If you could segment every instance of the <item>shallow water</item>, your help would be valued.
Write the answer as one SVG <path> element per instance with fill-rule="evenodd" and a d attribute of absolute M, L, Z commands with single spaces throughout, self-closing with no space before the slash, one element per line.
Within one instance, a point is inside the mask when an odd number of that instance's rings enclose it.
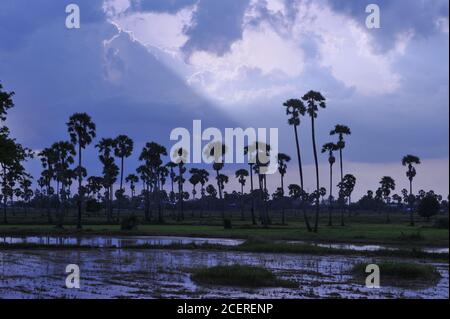
<path fill-rule="evenodd" d="M 363 282 L 356 281 L 347 273 L 353 264 L 362 261 L 371 263 L 387 259 L 350 256 L 311 256 L 305 255 L 248 253 L 177 250 L 139 250 L 99 249 L 95 250 L 8 250 L 0 251 L 0 298 L 230 298 L 350 298 L 449 298 L 449 290 L 448 263 L 434 263 L 443 278 L 435 285 L 404 288 L 394 288 L 385 283 L 381 274 L 381 289 L 367 289 Z M 201 266 L 213 266 L 219 264 L 242 264 L 262 266 L 269 269 L 281 277 L 298 283 L 298 289 L 272 288 L 251 289 L 231 287 L 205 287 L 197 285 L 191 281 L 188 269 Z M 69 264 L 79 264 L 81 275 L 81 289 L 65 289 L 65 267 Z"/>
<path fill-rule="evenodd" d="M 107 236 L 37 236 L 17 237 L 5 236 L 0 238 L 0 243 L 17 244 L 27 243 L 29 244 L 52 245 L 74 245 L 93 246 L 102 248 L 111 247 L 119 247 L 139 245 L 160 245 L 183 244 L 212 244 L 230 246 L 235 246 L 243 243 L 245 240 L 233 239 L 211 238 L 185 237 L 171 236 L 119 236 L 117 237 Z"/>

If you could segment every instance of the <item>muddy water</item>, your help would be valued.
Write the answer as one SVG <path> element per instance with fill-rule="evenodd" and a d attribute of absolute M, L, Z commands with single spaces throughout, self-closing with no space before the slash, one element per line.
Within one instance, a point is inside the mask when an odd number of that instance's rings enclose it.
<path fill-rule="evenodd" d="M 208 298 L 236 297 L 251 298 L 388 298 L 449 298 L 449 290 L 448 263 L 434 263 L 443 277 L 438 283 L 432 286 L 420 286 L 396 288 L 384 284 L 381 276 L 381 289 L 367 289 L 362 282 L 355 281 L 347 272 L 356 261 L 375 262 L 383 258 L 367 260 L 363 257 L 331 256 L 316 256 L 281 254 L 274 255 L 270 254 L 177 250 L 139 250 L 100 249 L 96 250 L 8 250 L 0 251 L 0 298 Z M 262 266 L 271 270 L 281 277 L 297 282 L 298 289 L 277 288 L 251 289 L 228 287 L 205 287 L 196 285 L 191 281 L 188 269 L 194 267 L 236 263 Z M 65 289 L 65 268 L 67 264 L 78 264 L 81 272 L 81 289 Z"/>

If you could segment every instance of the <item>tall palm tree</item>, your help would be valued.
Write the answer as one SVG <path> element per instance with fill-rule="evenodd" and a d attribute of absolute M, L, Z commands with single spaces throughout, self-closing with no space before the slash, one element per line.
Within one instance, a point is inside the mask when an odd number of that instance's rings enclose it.
<path fill-rule="evenodd" d="M 54 152 L 56 161 L 55 164 L 55 176 L 58 183 L 61 184 L 61 190 L 58 194 L 58 210 L 59 215 L 57 227 L 63 228 L 63 217 L 64 213 L 63 210 L 60 210 L 60 197 L 62 200 L 64 209 L 67 193 L 66 188 L 69 183 L 68 180 L 70 177 L 70 165 L 74 163 L 74 157 L 76 153 L 73 144 L 69 142 L 63 141 L 52 144 L 53 153 Z"/>
<path fill-rule="evenodd" d="M 119 169 L 114 160 L 113 154 L 114 144 L 114 140 L 110 138 L 102 138 L 95 146 L 98 150 L 99 154 L 99 158 L 103 166 L 103 180 L 105 191 L 105 196 L 107 207 L 106 206 L 107 218 L 110 222 L 112 218 L 113 208 L 113 186 L 117 179 Z"/>
<path fill-rule="evenodd" d="M 313 146 L 314 159 L 315 163 L 316 181 L 316 215 L 314 228 L 314 232 L 318 231 L 319 214 L 320 194 L 319 169 L 317 151 L 316 147 L 315 128 L 315 119 L 317 118 L 319 107 L 324 108 L 326 107 L 325 99 L 320 92 L 310 91 L 304 95 L 302 99 L 306 104 L 307 112 L 311 119 L 312 142 Z"/>
<path fill-rule="evenodd" d="M 281 195 L 284 195 L 284 177 L 287 171 L 287 163 L 290 162 L 291 158 L 289 155 L 283 153 L 279 153 L 277 156 L 278 167 L 278 171 L 280 175 L 281 179 Z"/>
<path fill-rule="evenodd" d="M 337 124 L 334 129 L 330 131 L 330 135 L 338 135 L 338 140 L 337 144 L 336 144 L 339 150 L 340 162 L 340 166 L 341 182 L 343 178 L 344 177 L 343 172 L 343 159 L 342 150 L 345 148 L 346 144 L 344 139 L 344 135 L 351 135 L 351 131 L 349 127 L 345 126 L 346 125 Z"/>
<path fill-rule="evenodd" d="M 330 181 L 329 202 L 329 217 L 328 226 L 332 226 L 332 198 L 333 198 L 332 194 L 333 182 L 333 171 L 332 169 L 335 162 L 335 158 L 333 154 L 334 151 L 338 150 L 338 148 L 336 144 L 329 142 L 331 143 L 327 143 L 322 146 L 322 153 L 328 152 L 328 160 L 330 168 Z"/>
<path fill-rule="evenodd" d="M 254 189 L 253 176 L 254 162 L 250 160 L 249 162 L 248 160 L 250 179 L 250 188 L 251 208 L 251 212 L 252 224 L 255 225 L 256 225 L 256 220 L 254 210 L 255 203 L 254 202 Z M 244 153 L 246 156 L 249 152 L 249 146 L 245 146 L 244 149 Z"/>
<path fill-rule="evenodd" d="M 237 178 L 239 183 L 241 186 L 241 195 L 244 195 L 244 187 L 246 183 L 246 177 L 250 176 L 249 175 L 249 172 L 245 169 L 238 169 L 235 173 L 235 177 Z"/>
<path fill-rule="evenodd" d="M 122 197 L 124 190 L 123 192 L 123 187 L 124 165 L 124 159 L 129 157 L 132 153 L 134 144 L 132 139 L 125 135 L 120 135 L 115 138 L 114 143 L 114 153 L 116 157 L 120 158 L 121 162 L 120 171 L 120 184 L 119 193 Z M 119 198 L 119 202 L 120 204 L 120 200 Z"/>
<path fill-rule="evenodd" d="M 406 175 L 409 180 L 410 183 L 409 194 L 408 202 L 410 207 L 410 225 L 414 227 L 414 219 L 412 206 L 413 200 L 412 201 L 413 195 L 412 185 L 413 179 L 416 175 L 416 170 L 413 164 L 417 164 L 415 165 L 421 164 L 420 158 L 414 155 L 407 154 L 409 155 L 404 156 L 402 160 L 402 164 L 403 166 L 407 166 L 408 170 L 407 169 Z"/>
<path fill-rule="evenodd" d="M 302 100 L 298 99 L 289 99 L 282 105 L 286 107 L 286 113 L 289 117 L 288 120 L 288 124 L 294 128 L 294 132 L 295 136 L 298 165 L 300 181 L 300 188 L 304 189 L 303 177 L 302 164 L 298 131 L 298 127 L 300 124 L 300 116 L 304 116 L 306 112 L 306 108 Z M 303 214 L 306 227 L 309 232 L 312 231 L 306 211 L 304 207 L 304 202 L 303 204 Z"/>
<path fill-rule="evenodd" d="M 175 180 L 178 184 L 178 194 L 179 212 L 177 220 L 184 220 L 183 200 L 185 195 L 183 189 L 183 185 L 185 181 L 183 174 L 185 173 L 186 169 L 185 165 L 188 161 L 188 151 L 182 148 L 177 149 L 179 150 L 175 150 L 174 154 L 172 154 L 172 160 L 178 167 L 178 176 L 176 176 Z"/>
<path fill-rule="evenodd" d="M 391 191 L 395 190 L 395 182 L 393 178 L 389 176 L 383 176 L 380 182 L 382 194 L 384 198 L 387 205 L 391 204 L 390 203 L 390 196 Z M 389 212 L 391 207 L 387 207 L 386 211 L 387 211 L 386 223 L 390 223 L 390 216 Z"/>
<path fill-rule="evenodd" d="M 197 193 L 196 189 L 196 185 L 200 183 L 201 179 L 200 175 L 198 173 L 198 169 L 194 168 L 193 168 L 189 171 L 191 175 L 191 176 L 189 179 L 189 181 L 192 185 L 192 191 L 193 199 L 196 199 L 196 195 Z"/>
<path fill-rule="evenodd" d="M 130 184 L 131 196 L 131 198 L 133 198 L 135 197 L 135 193 L 136 185 L 139 181 L 139 179 L 137 175 L 133 174 L 129 174 L 125 179 L 125 182 Z"/>
<path fill-rule="evenodd" d="M 77 169 L 78 181 L 78 191 L 77 204 L 78 210 L 77 225 L 77 229 L 81 229 L 82 201 L 83 194 L 82 189 L 82 149 L 83 149 L 92 142 L 92 140 L 96 135 L 96 125 L 92 122 L 91 118 L 88 114 L 84 113 L 75 113 L 69 118 L 69 122 L 67 124 L 68 128 L 68 132 L 70 136 L 71 141 L 74 146 L 78 145 L 78 165 Z"/>
<path fill-rule="evenodd" d="M 170 198 L 171 202 L 174 202 L 174 197 L 175 199 L 174 193 L 174 184 L 176 176 L 176 174 L 174 170 L 177 166 L 178 165 L 171 161 L 167 163 L 166 166 L 169 170 L 169 174 L 171 181 L 171 190 L 169 198 Z"/>
<path fill-rule="evenodd" d="M 205 151 L 206 153 L 205 155 L 209 158 L 213 158 L 213 169 L 216 173 L 216 179 L 218 188 L 219 198 L 221 201 L 223 198 L 223 191 L 220 186 L 219 183 L 219 179 L 220 171 L 223 169 L 224 165 L 224 157 L 227 150 L 227 149 L 226 145 L 221 142 L 217 141 L 209 144 Z"/>
<path fill-rule="evenodd" d="M 341 211 L 341 226 L 345 226 L 344 219 L 345 198 L 348 198 L 348 204 L 350 208 L 351 200 L 351 195 L 353 191 L 356 184 L 356 177 L 351 174 L 346 174 L 338 185 L 339 191 L 339 198 L 342 203 L 343 203 L 343 207 Z"/>

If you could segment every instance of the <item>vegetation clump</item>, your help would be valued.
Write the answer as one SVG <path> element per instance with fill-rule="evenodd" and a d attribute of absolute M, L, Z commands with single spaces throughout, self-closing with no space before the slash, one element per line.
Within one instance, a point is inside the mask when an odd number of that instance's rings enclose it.
<path fill-rule="evenodd" d="M 298 287 L 297 283 L 290 281 L 277 278 L 271 271 L 261 267 L 242 265 L 234 264 L 236 265 L 222 265 L 206 268 L 199 268 L 194 270 L 192 276 L 192 280 L 198 284 L 230 286 L 251 287 L 282 287 L 293 288 Z"/>
<path fill-rule="evenodd" d="M 379 266 L 381 278 L 387 278 L 388 281 L 395 285 L 403 285 L 406 283 L 405 281 L 417 280 L 422 281 L 436 281 L 442 277 L 433 265 L 425 265 L 416 263 L 394 262 L 383 262 L 381 263 L 375 263 Z M 352 273 L 356 276 L 367 276 L 366 269 L 367 263 L 358 263 L 353 266 Z"/>
<path fill-rule="evenodd" d="M 128 231 L 137 229 L 139 223 L 138 218 L 134 215 L 129 215 L 131 216 L 124 217 L 121 222 L 121 230 L 126 230 Z"/>

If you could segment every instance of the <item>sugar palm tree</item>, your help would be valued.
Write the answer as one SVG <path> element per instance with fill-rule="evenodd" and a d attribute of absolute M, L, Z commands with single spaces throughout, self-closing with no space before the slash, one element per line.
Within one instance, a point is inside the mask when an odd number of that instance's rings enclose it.
<path fill-rule="evenodd" d="M 254 162 L 251 160 L 249 160 L 248 163 L 249 167 L 250 183 L 250 188 L 251 208 L 251 212 L 252 224 L 255 225 L 256 225 L 256 220 L 254 210 L 254 187 L 253 178 Z M 245 146 L 244 149 L 244 153 L 246 156 L 249 152 L 249 146 Z"/>
<path fill-rule="evenodd" d="M 338 140 L 337 144 L 336 144 L 339 150 L 340 164 L 340 168 L 341 180 L 341 182 L 344 176 L 343 173 L 343 157 L 342 152 L 346 145 L 344 138 L 344 135 L 351 135 L 351 131 L 349 127 L 345 126 L 346 125 L 337 124 L 334 129 L 330 131 L 330 135 L 338 135 Z"/>
<path fill-rule="evenodd" d="M 179 150 L 175 150 L 174 154 L 172 154 L 172 160 L 178 167 L 178 176 L 176 176 L 175 180 L 178 184 L 178 194 L 179 212 L 177 220 L 184 220 L 183 202 L 184 196 L 183 185 L 185 181 L 183 175 L 186 170 L 185 164 L 188 160 L 188 151 L 182 148 L 177 149 Z"/>
<path fill-rule="evenodd" d="M 105 189 L 105 196 L 107 207 L 106 206 L 107 218 L 110 222 L 112 218 L 113 208 L 113 186 L 116 181 L 119 172 L 119 168 L 115 163 L 113 155 L 114 145 L 114 140 L 110 138 L 103 138 L 94 146 L 98 149 L 100 162 L 103 164 L 103 185 Z"/>
<path fill-rule="evenodd" d="M 294 132 L 295 136 L 298 165 L 300 181 L 300 188 L 304 189 L 303 177 L 302 164 L 298 131 L 298 127 L 300 124 L 300 116 L 304 116 L 306 112 L 306 108 L 302 100 L 298 99 L 290 99 L 283 104 L 286 108 L 286 115 L 288 115 L 288 124 L 294 128 Z M 312 231 L 306 211 L 303 204 L 303 214 L 306 227 L 309 232 Z"/>
<path fill-rule="evenodd" d="M 353 191 L 356 184 L 356 177 L 351 174 L 346 174 L 338 185 L 339 191 L 339 198 L 342 203 L 343 207 L 341 211 L 341 226 L 345 226 L 344 219 L 345 198 L 348 198 L 348 204 L 350 208 L 351 200 L 351 195 Z"/>
<path fill-rule="evenodd" d="M 171 190 L 169 198 L 173 202 L 175 192 L 174 191 L 174 184 L 176 176 L 176 174 L 174 170 L 177 166 L 178 165 L 171 161 L 165 165 L 169 170 L 169 176 L 171 180 Z"/>
<path fill-rule="evenodd" d="M 61 142 L 54 143 L 52 147 L 55 157 L 55 176 L 58 184 L 61 184 L 61 190 L 58 194 L 58 213 L 59 213 L 57 226 L 61 228 L 63 227 L 63 217 L 64 213 L 63 210 L 60 210 L 60 200 L 62 197 L 63 206 L 65 206 L 66 197 L 67 195 L 66 188 L 68 184 L 68 179 L 71 170 L 70 165 L 74 163 L 74 157 L 76 153 L 73 145 L 69 142 L 63 141 L 59 141 Z"/>
<path fill-rule="evenodd" d="M 209 158 L 213 158 L 213 168 L 216 173 L 217 186 L 218 186 L 219 199 L 222 200 L 223 198 L 223 191 L 220 186 L 219 183 L 219 179 L 220 171 L 223 169 L 224 165 L 224 157 L 227 150 L 227 149 L 226 145 L 219 141 L 215 141 L 217 142 L 213 142 L 208 145 L 205 151 L 205 155 Z"/>
<path fill-rule="evenodd" d="M 238 178 L 238 181 L 241 186 L 241 195 L 244 195 L 244 187 L 246 183 L 246 177 L 250 176 L 249 175 L 249 172 L 245 169 L 240 169 L 235 172 L 235 177 Z"/>
<path fill-rule="evenodd" d="M 328 159 L 330 170 L 330 181 L 329 202 L 329 217 L 328 226 L 332 226 L 332 201 L 333 195 L 332 197 L 333 179 L 333 166 L 335 162 L 335 158 L 333 154 L 334 151 L 338 150 L 338 148 L 336 144 L 329 142 L 331 143 L 327 143 L 322 146 L 322 153 L 328 152 Z"/>
<path fill-rule="evenodd" d="M 120 158 L 121 162 L 120 171 L 120 186 L 119 190 L 122 197 L 123 194 L 123 187 L 124 165 L 124 159 L 129 157 L 132 153 L 134 144 L 132 139 L 125 135 L 120 135 L 115 138 L 114 143 L 114 153 L 116 157 Z M 119 202 L 120 204 L 120 200 L 119 198 Z"/>
<path fill-rule="evenodd" d="M 389 176 L 383 176 L 380 182 L 380 186 L 382 193 L 383 196 L 387 205 L 389 205 L 390 201 L 390 196 L 391 191 L 395 190 L 395 182 L 393 178 Z M 386 212 L 387 210 L 387 214 L 386 221 L 388 224 L 390 221 L 390 214 L 389 216 L 390 207 L 387 207 Z"/>
<path fill-rule="evenodd" d="M 284 195 L 284 177 L 287 171 L 287 163 L 290 162 L 291 158 L 289 155 L 283 153 L 279 153 L 277 156 L 278 167 L 278 171 L 280 175 L 281 181 L 281 195 Z"/>
<path fill-rule="evenodd" d="M 196 199 L 196 195 L 197 193 L 196 189 L 196 185 L 200 183 L 201 179 L 201 178 L 198 172 L 198 169 L 194 168 L 193 168 L 189 171 L 191 175 L 191 176 L 189 179 L 189 181 L 192 185 L 192 191 L 193 199 Z"/>
<path fill-rule="evenodd" d="M 421 164 L 420 158 L 414 155 L 407 154 L 409 155 L 404 156 L 402 160 L 402 164 L 403 166 L 407 166 L 408 170 L 407 169 L 406 175 L 409 180 L 410 185 L 409 192 L 409 197 L 408 201 L 410 208 L 410 225 L 414 227 L 414 219 L 412 205 L 413 192 L 412 187 L 413 179 L 416 175 L 416 170 L 413 164 L 417 164 L 415 165 Z"/>
<path fill-rule="evenodd" d="M 83 198 L 82 189 L 82 149 L 83 149 L 92 142 L 92 140 L 96 135 L 96 125 L 92 122 L 91 118 L 88 114 L 84 113 L 75 113 L 69 118 L 69 122 L 67 123 L 69 135 L 72 142 L 74 146 L 78 146 L 78 165 L 77 169 L 78 181 L 78 190 L 77 205 L 78 209 L 77 224 L 77 229 L 81 229 L 82 202 Z"/>
<path fill-rule="evenodd" d="M 319 212 L 319 207 L 320 201 L 319 196 L 320 192 L 319 171 L 318 159 L 316 146 L 315 129 L 315 120 L 318 114 L 319 108 L 325 108 L 326 106 L 325 99 L 320 92 L 310 91 L 304 95 L 302 99 L 306 104 L 306 111 L 309 115 L 311 119 L 311 125 L 312 139 L 314 159 L 315 163 L 316 181 L 316 215 L 314 228 L 314 232 L 318 232 Z"/>
<path fill-rule="evenodd" d="M 129 174 L 125 179 L 125 182 L 130 184 L 131 196 L 131 198 L 133 198 L 135 197 L 135 193 L 136 185 L 139 181 L 139 177 L 137 175 L 133 174 Z"/>

